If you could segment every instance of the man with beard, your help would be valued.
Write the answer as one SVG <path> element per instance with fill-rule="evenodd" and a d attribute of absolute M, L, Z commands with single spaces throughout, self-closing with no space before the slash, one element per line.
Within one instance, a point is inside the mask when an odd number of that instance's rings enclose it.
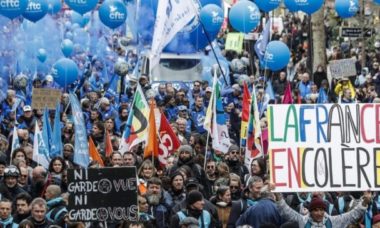
<path fill-rule="evenodd" d="M 18 224 L 23 220 L 29 217 L 30 215 L 30 210 L 29 206 L 32 200 L 31 196 L 29 194 L 25 193 L 21 193 L 16 196 L 16 201 L 15 199 L 16 205 L 16 211 L 14 215 L 13 216 L 13 221 Z"/>
<path fill-rule="evenodd" d="M 205 191 L 207 191 L 209 195 L 212 195 L 216 193 L 217 192 L 213 189 L 214 185 L 215 182 L 217 178 L 216 171 L 216 162 L 213 160 L 208 160 L 206 164 L 206 172 L 207 184 L 205 187 Z"/>
<path fill-rule="evenodd" d="M 228 151 L 228 154 L 226 162 L 228 165 L 230 169 L 230 172 L 233 173 L 237 174 L 240 178 L 243 183 L 244 179 L 244 176 L 249 173 L 247 167 L 242 164 L 241 165 L 239 154 L 240 148 L 236 145 L 232 144 L 234 145 L 231 145 Z"/>
<path fill-rule="evenodd" d="M 146 195 L 149 205 L 149 209 L 150 215 L 156 219 L 155 223 L 156 227 L 165 228 L 169 227 L 169 221 L 170 211 L 173 203 L 172 198 L 169 193 L 163 190 L 162 183 L 160 179 L 155 177 L 148 180 L 147 187 L 147 191 Z"/>
<path fill-rule="evenodd" d="M 115 127 L 118 132 L 123 132 L 128 119 L 128 107 L 120 107 L 119 110 L 119 114 L 115 121 Z"/>
<path fill-rule="evenodd" d="M 227 227 L 236 227 L 235 224 L 236 222 L 243 213 L 249 208 L 256 205 L 258 201 L 261 197 L 261 191 L 264 185 L 263 179 L 257 176 L 253 176 L 249 181 L 247 188 L 245 190 L 241 199 L 236 201 L 233 201 L 230 215 Z"/>
<path fill-rule="evenodd" d="M 179 156 L 179 157 L 176 165 L 172 167 L 171 171 L 173 172 L 179 168 L 180 167 L 186 165 L 190 167 L 192 171 L 193 175 L 198 181 L 200 183 L 204 186 L 206 186 L 207 185 L 206 176 L 205 172 L 199 164 L 195 163 L 193 156 L 193 150 L 191 146 L 187 145 L 183 145 L 178 148 Z"/>
<path fill-rule="evenodd" d="M 12 165 L 5 168 L 4 173 L 4 179 L 3 182 L 5 183 L 0 185 L 0 190 L 1 196 L 8 199 L 13 201 L 19 193 L 21 193 L 25 192 L 18 184 L 18 177 L 20 176 L 20 172 L 18 168 Z"/>
<path fill-rule="evenodd" d="M 198 226 L 204 228 L 215 227 L 216 221 L 213 220 L 213 218 L 210 213 L 206 210 L 204 210 L 205 203 L 201 192 L 195 190 L 189 193 L 186 199 L 186 209 L 180 211 L 175 214 L 172 218 L 170 227 L 173 228 L 177 228 L 182 221 L 187 218 L 190 217 L 196 218 L 198 221 Z"/>

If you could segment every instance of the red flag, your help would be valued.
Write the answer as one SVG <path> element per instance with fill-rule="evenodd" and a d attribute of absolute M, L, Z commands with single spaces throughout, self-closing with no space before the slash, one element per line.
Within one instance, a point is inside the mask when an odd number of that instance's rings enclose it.
<path fill-rule="evenodd" d="M 157 133 L 155 117 L 154 109 L 155 107 L 155 103 L 150 101 L 149 125 L 148 123 L 148 138 L 146 146 L 144 152 L 144 159 L 146 158 L 153 157 L 158 157 L 158 144 Z"/>
<path fill-rule="evenodd" d="M 248 129 L 248 124 L 250 112 L 250 108 L 251 100 L 250 93 L 247 86 L 246 82 L 244 82 L 243 93 L 242 109 L 241 124 L 241 133 L 240 131 L 241 139 L 241 145 L 243 146 L 247 145 L 246 144 Z"/>
<path fill-rule="evenodd" d="M 302 104 L 302 99 L 299 93 L 297 96 L 297 104 Z"/>
<path fill-rule="evenodd" d="M 108 130 L 106 130 L 105 139 L 105 143 L 104 141 L 105 147 L 105 149 L 106 157 L 108 157 L 112 154 L 113 150 L 111 138 Z"/>
<path fill-rule="evenodd" d="M 92 160 L 96 161 L 99 165 L 100 167 L 104 167 L 104 164 L 102 159 L 93 141 L 91 137 L 89 137 L 89 154 L 92 159 Z"/>
<path fill-rule="evenodd" d="M 290 83 L 288 82 L 285 90 L 283 99 L 282 103 L 285 104 L 292 104 L 293 102 L 292 92 Z"/>
<path fill-rule="evenodd" d="M 158 160 L 159 160 L 161 166 L 165 166 L 167 163 L 167 157 L 176 151 L 180 146 L 180 142 L 177 136 L 174 132 L 164 114 L 162 112 L 161 114 L 161 121 L 159 132 L 160 139 L 159 152 Z"/>

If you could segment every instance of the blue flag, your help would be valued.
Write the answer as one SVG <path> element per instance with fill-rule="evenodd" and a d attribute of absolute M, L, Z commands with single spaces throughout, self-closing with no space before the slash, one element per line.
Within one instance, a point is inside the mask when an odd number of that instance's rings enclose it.
<path fill-rule="evenodd" d="M 266 50 L 267 45 L 270 40 L 271 26 L 271 22 L 269 18 L 260 36 L 256 42 L 254 48 L 256 53 L 259 58 L 260 62 L 263 62 L 264 57 Z"/>
<path fill-rule="evenodd" d="M 63 157 L 62 148 L 63 150 L 62 142 L 61 131 L 60 112 L 60 102 L 57 102 L 55 113 L 54 124 L 53 128 L 52 141 L 50 152 L 50 157 L 53 158 L 58 156 Z"/>
<path fill-rule="evenodd" d="M 49 118 L 49 112 L 47 108 L 44 109 L 43 118 L 43 125 L 42 134 L 42 138 L 47 149 L 49 153 L 50 156 L 51 154 L 51 147 L 52 141 L 51 143 L 52 135 L 52 131 Z"/>
<path fill-rule="evenodd" d="M 268 80 L 267 82 L 267 86 L 265 92 L 269 97 L 270 100 L 275 100 L 275 97 L 273 87 L 271 81 L 272 80 Z"/>
<path fill-rule="evenodd" d="M 317 103 L 328 103 L 328 97 L 326 91 L 322 88 L 320 88 L 318 98 Z"/>
<path fill-rule="evenodd" d="M 89 151 L 87 137 L 86 128 L 84 119 L 80 104 L 76 96 L 72 93 L 71 92 L 69 96 L 72 109 L 74 123 L 75 131 L 75 135 L 74 158 L 74 163 L 84 168 L 87 168 L 90 162 L 89 155 Z"/>

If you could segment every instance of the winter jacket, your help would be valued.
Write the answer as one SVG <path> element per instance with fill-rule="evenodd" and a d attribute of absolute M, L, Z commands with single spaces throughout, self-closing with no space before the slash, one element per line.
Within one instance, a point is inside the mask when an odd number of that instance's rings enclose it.
<path fill-rule="evenodd" d="M 361 203 L 349 212 L 339 215 L 335 216 L 331 216 L 325 213 L 325 218 L 322 223 L 316 223 L 312 221 L 310 215 L 302 215 L 292 210 L 286 203 L 283 199 L 276 203 L 279 211 L 279 212 L 283 219 L 298 222 L 299 227 L 305 227 L 307 223 L 311 224 L 311 228 L 318 227 L 325 227 L 328 221 L 332 227 L 345 227 L 350 224 L 358 220 L 365 213 L 366 209 Z"/>
<path fill-rule="evenodd" d="M 46 215 L 46 217 L 49 221 L 62 227 L 63 227 L 65 223 L 64 218 L 67 213 L 66 205 L 62 197 L 58 197 L 53 199 L 52 199 L 47 202 L 48 209 L 49 209 Z"/>
<path fill-rule="evenodd" d="M 0 220 L 0 227 L 5 228 L 17 228 L 18 226 L 18 224 L 14 222 L 13 218 L 14 217 L 10 216 L 8 218 L 4 220 Z"/>
<path fill-rule="evenodd" d="M 265 198 L 260 200 L 259 199 L 258 203 L 248 209 L 239 219 L 236 223 L 237 226 L 245 225 L 249 225 L 253 227 L 261 227 L 259 226 L 266 223 L 269 221 L 277 226 L 279 226 L 282 224 L 282 220 L 278 210 L 275 203 L 272 200 Z"/>

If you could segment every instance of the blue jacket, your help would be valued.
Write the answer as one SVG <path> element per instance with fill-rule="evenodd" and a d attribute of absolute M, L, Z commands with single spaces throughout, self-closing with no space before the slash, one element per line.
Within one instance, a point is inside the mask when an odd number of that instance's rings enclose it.
<path fill-rule="evenodd" d="M 279 227 L 282 223 L 281 217 L 276 205 L 272 200 L 265 198 L 260 200 L 255 205 L 248 208 L 246 212 L 242 215 L 236 223 L 236 226 L 249 225 L 253 227 L 260 227 L 261 224 L 264 224 L 270 222 Z"/>
<path fill-rule="evenodd" d="M 191 111 L 191 118 L 193 122 L 195 128 L 198 133 L 202 134 L 206 132 L 206 131 L 203 126 L 205 120 L 206 112 L 205 108 L 203 106 L 201 109 L 197 111 L 194 107 Z"/>

